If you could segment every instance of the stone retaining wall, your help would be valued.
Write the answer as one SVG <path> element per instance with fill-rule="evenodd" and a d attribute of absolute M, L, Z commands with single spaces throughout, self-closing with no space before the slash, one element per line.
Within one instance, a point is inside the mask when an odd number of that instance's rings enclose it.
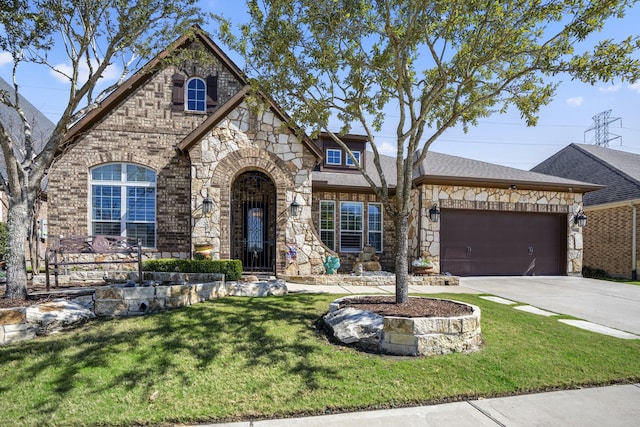
<path fill-rule="evenodd" d="M 148 277 L 154 278 L 147 286 L 137 286 L 117 285 L 97 287 L 92 294 L 77 297 L 72 300 L 72 310 L 87 311 L 87 317 L 113 317 L 142 315 L 190 305 L 216 298 L 228 295 L 223 274 L 214 274 L 154 273 Z M 28 314 L 31 309 L 22 307 L 5 309 L 0 309 L 0 345 L 31 339 L 38 335 L 44 335 L 52 331 L 47 326 L 52 322 L 60 320 L 65 325 L 57 330 L 72 326 L 62 319 L 68 317 L 70 306 L 63 304 L 55 305 L 56 301 L 49 302 L 44 326 L 41 319 L 30 318 Z M 205 282 L 196 283 L 200 280 L 208 280 Z"/>
<path fill-rule="evenodd" d="M 395 286 L 395 275 L 374 275 L 358 276 L 337 274 L 335 275 L 319 275 L 297 276 L 287 276 L 281 277 L 287 282 L 311 285 L 335 285 L 358 286 Z M 410 286 L 459 286 L 459 276 L 435 275 L 424 275 L 426 276 L 409 275 L 408 280 Z"/>

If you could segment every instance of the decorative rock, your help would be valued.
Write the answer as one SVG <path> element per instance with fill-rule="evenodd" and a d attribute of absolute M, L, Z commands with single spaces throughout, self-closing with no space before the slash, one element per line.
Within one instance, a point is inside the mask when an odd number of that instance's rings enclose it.
<path fill-rule="evenodd" d="M 37 335 L 43 335 L 52 333 L 71 328 L 88 320 L 95 318 L 95 314 L 90 310 L 76 303 L 62 299 L 35 305 L 26 309 L 26 318 L 27 322 L 35 327 Z"/>
<path fill-rule="evenodd" d="M 276 296 L 287 295 L 288 290 L 283 280 L 274 280 L 267 282 L 245 282 L 231 283 L 227 284 L 227 293 L 231 296 L 256 297 Z"/>
<path fill-rule="evenodd" d="M 384 317 L 369 311 L 360 310 L 350 307 L 340 309 L 333 310 L 326 314 L 323 318 L 325 322 L 331 329 L 334 337 L 345 344 L 349 344 L 358 343 L 360 347 L 370 350 L 377 350 L 382 334 Z"/>

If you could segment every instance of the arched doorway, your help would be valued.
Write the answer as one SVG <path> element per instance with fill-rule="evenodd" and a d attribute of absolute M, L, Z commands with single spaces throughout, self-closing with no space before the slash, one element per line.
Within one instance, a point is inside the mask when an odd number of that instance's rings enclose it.
<path fill-rule="evenodd" d="M 232 185 L 231 196 L 231 250 L 232 258 L 242 260 L 244 271 L 261 272 L 275 272 L 276 222 L 276 189 L 272 180 L 262 172 L 252 171 L 240 174 Z"/>

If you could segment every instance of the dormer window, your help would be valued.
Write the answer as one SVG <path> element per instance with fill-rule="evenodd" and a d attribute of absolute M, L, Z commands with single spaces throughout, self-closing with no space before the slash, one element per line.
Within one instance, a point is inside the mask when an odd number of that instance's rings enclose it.
<path fill-rule="evenodd" d="M 200 78 L 193 78 L 187 81 L 187 111 L 198 111 L 202 112 L 206 111 L 206 85 L 204 80 Z"/>
<path fill-rule="evenodd" d="M 358 165 L 359 165 L 361 164 L 360 159 L 361 161 L 361 156 L 360 158 L 361 153 L 358 151 L 352 151 L 353 155 L 355 158 Z M 355 166 L 355 165 L 352 159 L 349 155 L 346 155 L 346 165 L 349 166 Z"/>
<path fill-rule="evenodd" d="M 334 149 L 327 149 L 326 154 L 326 163 L 329 165 L 334 165 L 341 166 L 342 164 L 342 150 Z"/>
<path fill-rule="evenodd" d="M 185 111 L 201 113 L 203 112 L 212 113 L 218 107 L 217 93 L 218 77 L 210 75 L 205 79 L 197 77 L 187 79 L 182 73 L 175 73 L 172 77 L 172 103 L 171 108 L 175 111 Z"/>

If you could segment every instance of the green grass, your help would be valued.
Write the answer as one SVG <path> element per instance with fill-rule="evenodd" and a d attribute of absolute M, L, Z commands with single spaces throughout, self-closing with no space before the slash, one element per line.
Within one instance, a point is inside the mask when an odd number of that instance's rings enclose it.
<path fill-rule="evenodd" d="M 151 316 L 94 322 L 76 330 L 0 348 L 0 425 L 124 425 L 209 422 L 254 418 L 280 417 L 297 414 L 323 414 L 328 408 L 332 411 L 401 406 L 475 397 L 483 397 L 592 385 L 640 381 L 640 340 L 621 340 L 567 326 L 552 319 L 525 313 L 469 295 L 445 295 L 481 306 L 485 347 L 481 353 L 419 358 L 377 356 L 330 344 L 313 326 L 335 295 L 293 295 L 265 299 L 225 298 Z M 158 398 L 150 403 L 149 396 L 157 390 Z"/>

